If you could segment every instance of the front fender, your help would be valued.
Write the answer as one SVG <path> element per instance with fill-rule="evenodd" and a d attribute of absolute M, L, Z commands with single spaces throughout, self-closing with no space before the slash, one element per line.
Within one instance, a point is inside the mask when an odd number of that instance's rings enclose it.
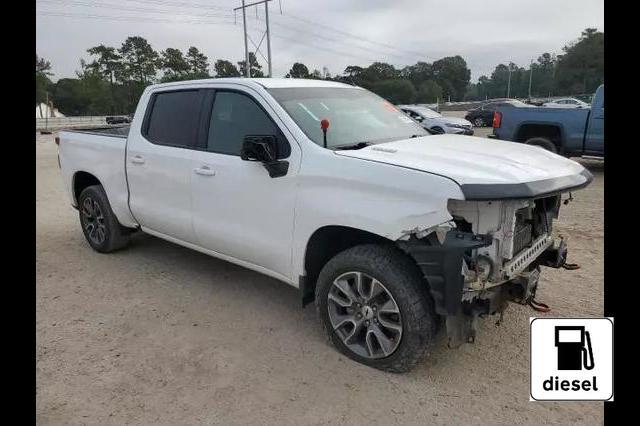
<path fill-rule="evenodd" d="M 306 245 L 313 233 L 322 227 L 335 225 L 353 228 L 369 232 L 393 241 L 452 220 L 447 207 L 448 199 L 464 199 L 461 189 L 454 181 L 442 176 L 382 163 L 330 154 L 329 161 L 315 161 L 311 164 L 302 164 L 299 177 L 300 183 L 296 206 L 292 260 L 292 277 L 305 275 L 304 260 Z"/>

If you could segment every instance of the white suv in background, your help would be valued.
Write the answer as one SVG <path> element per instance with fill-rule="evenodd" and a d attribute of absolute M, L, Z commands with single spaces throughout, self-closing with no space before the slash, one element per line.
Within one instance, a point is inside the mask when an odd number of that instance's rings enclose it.
<path fill-rule="evenodd" d="M 582 101 L 578 99 L 572 98 L 564 98 L 560 99 L 555 99 L 545 103 L 542 105 L 543 107 L 566 108 L 589 108 L 590 106 L 589 104 Z"/>
<path fill-rule="evenodd" d="M 465 119 L 453 117 L 446 117 L 427 107 L 419 105 L 397 105 L 400 109 L 412 118 L 419 122 L 426 130 L 433 134 L 451 133 L 452 134 L 470 135 L 474 134 L 472 123 Z"/>

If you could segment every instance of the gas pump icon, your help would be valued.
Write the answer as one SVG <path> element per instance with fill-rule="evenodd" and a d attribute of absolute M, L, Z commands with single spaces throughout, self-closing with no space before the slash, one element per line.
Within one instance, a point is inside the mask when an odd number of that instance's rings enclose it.
<path fill-rule="evenodd" d="M 558 370 L 581 370 L 583 369 L 590 370 L 594 368 L 594 359 L 591 344 L 590 333 L 586 331 L 584 326 L 555 326 L 555 345 L 557 348 Z M 586 339 L 586 348 L 585 345 L 585 337 Z"/>

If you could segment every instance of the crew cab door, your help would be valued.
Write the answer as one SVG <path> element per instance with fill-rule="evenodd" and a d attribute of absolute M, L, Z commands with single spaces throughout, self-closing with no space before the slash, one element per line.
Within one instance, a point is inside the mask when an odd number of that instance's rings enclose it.
<path fill-rule="evenodd" d="M 268 103 L 257 93 L 250 89 L 212 89 L 204 100 L 210 111 L 206 119 L 208 124 L 205 150 L 196 153 L 191 181 L 192 185 L 193 224 L 198 243 L 202 247 L 251 264 L 281 277 L 290 278 L 297 170 L 300 162 L 300 149 Z M 245 161 L 240 158 L 240 151 L 246 135 L 274 135 L 278 141 L 278 158 L 290 162 L 285 176 L 272 178 L 261 162 Z"/>
<path fill-rule="evenodd" d="M 604 86 L 600 86 L 595 95 L 592 103 L 587 131 L 585 137 L 585 154 L 604 155 Z"/>
<path fill-rule="evenodd" d="M 191 179 L 193 171 L 193 155 L 197 145 L 200 114 L 204 90 L 188 90 L 157 92 L 150 97 L 141 128 L 130 131 L 127 147 L 126 163 L 128 184 L 130 192 L 129 204 L 133 215 L 145 230 L 154 231 L 184 241 L 193 243 L 195 239 L 191 222 Z"/>

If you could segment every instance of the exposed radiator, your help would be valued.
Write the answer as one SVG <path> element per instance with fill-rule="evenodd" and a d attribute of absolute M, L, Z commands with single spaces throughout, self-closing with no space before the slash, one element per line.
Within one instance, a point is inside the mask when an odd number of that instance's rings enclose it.
<path fill-rule="evenodd" d="M 513 254 L 516 255 L 526 248 L 530 246 L 532 241 L 532 223 L 517 223 L 513 238 Z"/>

